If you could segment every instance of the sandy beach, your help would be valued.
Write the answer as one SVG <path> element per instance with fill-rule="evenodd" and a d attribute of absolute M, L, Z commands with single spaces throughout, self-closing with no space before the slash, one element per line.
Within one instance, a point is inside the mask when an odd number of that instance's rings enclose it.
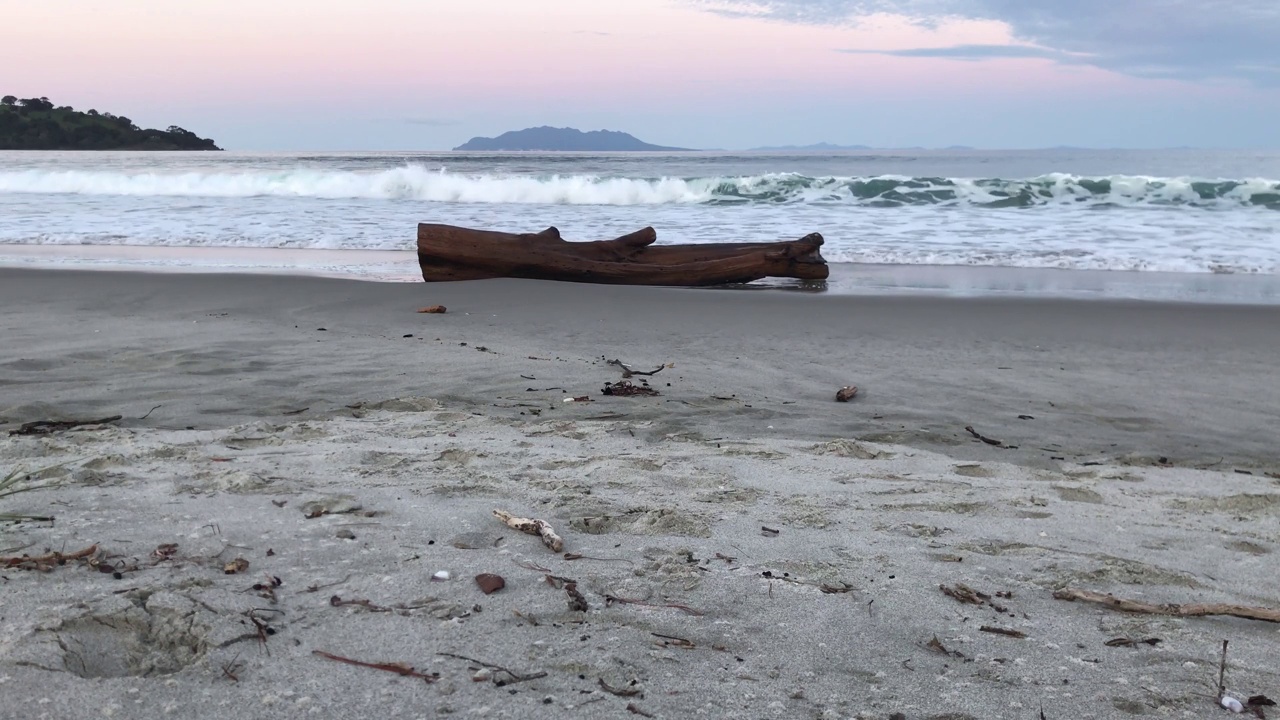
<path fill-rule="evenodd" d="M 1222 641 L 1230 641 L 1225 685 L 1232 697 L 1280 696 L 1280 624 L 1238 618 L 1141 615 L 1054 597 L 1070 588 L 1152 603 L 1219 603 L 1280 609 L 1275 550 L 1280 549 L 1280 382 L 1280 307 L 1009 298 L 935 298 L 605 287 L 514 281 L 430 285 L 257 275 L 181 275 L 0 269 L 0 477 L 21 466 L 51 487 L 0 499 L 0 512 L 55 517 L 1 526 L 0 623 L 0 718 L 496 717 L 1015 718 L 1214 717 Z M 564 538 L 561 552 L 494 519 L 493 509 L 547 521 Z M 8 434 L 33 421 L 116 417 L 120 420 L 43 435 Z M 608 397 L 601 390 L 624 379 L 614 359 L 655 375 L 629 377 L 658 396 Z M 475 582 L 478 573 L 501 575 L 506 587 L 487 596 Z M 83 558 L 19 560 L 92 548 Z M 858 386 L 853 402 L 835 403 L 837 388 Z M 414 311 L 445 304 L 444 315 Z"/>

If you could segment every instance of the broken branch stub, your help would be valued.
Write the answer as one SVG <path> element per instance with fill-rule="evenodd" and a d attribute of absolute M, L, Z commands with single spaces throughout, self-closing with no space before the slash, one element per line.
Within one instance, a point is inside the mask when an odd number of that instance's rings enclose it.
<path fill-rule="evenodd" d="M 543 520 L 515 517 L 511 513 L 500 510 L 493 510 L 493 515 L 509 527 L 524 533 L 540 537 L 544 545 L 558 554 L 563 551 L 563 539 L 554 530 L 550 524 Z"/>

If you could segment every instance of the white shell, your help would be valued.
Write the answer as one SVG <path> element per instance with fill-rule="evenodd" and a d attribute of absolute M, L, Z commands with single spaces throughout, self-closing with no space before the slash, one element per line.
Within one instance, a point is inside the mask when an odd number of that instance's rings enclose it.
<path fill-rule="evenodd" d="M 434 573 L 431 579 L 434 581 L 448 581 L 451 577 L 449 572 L 445 570 L 441 570 Z"/>
<path fill-rule="evenodd" d="M 1237 713 L 1241 713 L 1244 711 L 1244 707 L 1240 701 L 1230 696 L 1223 696 L 1219 703 L 1225 708 Z"/>

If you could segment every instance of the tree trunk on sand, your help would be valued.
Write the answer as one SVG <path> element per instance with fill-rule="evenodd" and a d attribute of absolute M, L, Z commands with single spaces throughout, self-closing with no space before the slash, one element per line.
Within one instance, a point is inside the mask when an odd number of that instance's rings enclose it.
<path fill-rule="evenodd" d="M 424 281 L 433 282 L 505 277 L 610 284 L 701 286 L 748 282 L 767 277 L 783 277 L 822 281 L 828 277 L 828 269 L 819 251 L 824 239 L 816 232 L 798 240 L 773 243 L 728 243 L 655 246 L 656 232 L 650 227 L 610 240 L 587 242 L 567 242 L 553 226 L 539 233 L 514 234 L 434 224 L 418 225 L 418 255 Z"/>

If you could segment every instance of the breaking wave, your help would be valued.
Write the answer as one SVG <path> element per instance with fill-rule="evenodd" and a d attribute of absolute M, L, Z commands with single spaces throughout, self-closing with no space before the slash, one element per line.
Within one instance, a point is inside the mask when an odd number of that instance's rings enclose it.
<path fill-rule="evenodd" d="M 1115 175 L 1090 177 L 1054 173 L 1026 179 L 877 176 L 855 177 L 815 177 L 786 173 L 738 177 L 675 178 L 620 178 L 585 175 L 468 175 L 410 165 L 376 172 L 298 169 L 282 171 L 198 172 L 170 173 L 38 170 L 0 171 L 0 193 L 14 193 L 184 197 L 308 197 L 334 199 L 375 199 L 467 203 L 566 204 L 586 205 L 743 204 L 848 204 L 871 207 L 936 206 L 956 205 L 991 208 L 1026 208 L 1050 205 L 1134 206 L 1217 208 L 1257 207 L 1280 210 L 1280 179 L 1217 179 Z"/>

